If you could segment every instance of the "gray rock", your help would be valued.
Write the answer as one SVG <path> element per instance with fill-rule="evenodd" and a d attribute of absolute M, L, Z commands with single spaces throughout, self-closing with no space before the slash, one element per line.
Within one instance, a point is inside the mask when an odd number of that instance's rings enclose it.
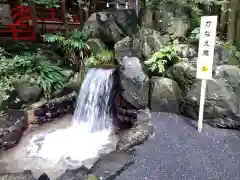
<path fill-rule="evenodd" d="M 197 49 L 193 46 L 185 44 L 181 44 L 180 47 L 181 45 L 181 51 L 178 55 L 182 58 L 188 58 L 190 60 L 196 58 L 198 56 Z"/>
<path fill-rule="evenodd" d="M 99 179 L 104 180 L 111 180 L 115 178 L 117 176 L 130 165 L 133 163 L 133 153 L 131 152 L 113 152 L 109 154 L 104 156 L 96 163 L 94 165 L 91 169 L 89 173 L 95 176 Z"/>
<path fill-rule="evenodd" d="M 0 117 L 0 151 L 1 149 L 5 150 L 14 147 L 20 140 L 23 134 L 23 132 L 28 126 L 27 117 L 24 111 L 18 110 L 8 110 L 6 115 Z"/>
<path fill-rule="evenodd" d="M 106 45 L 101 41 L 103 40 L 91 38 L 89 39 L 85 42 L 89 45 L 91 52 L 92 53 L 96 53 L 104 49 L 107 49 Z"/>
<path fill-rule="evenodd" d="M 114 45 L 115 57 L 117 60 L 121 60 L 124 56 L 132 57 L 136 57 L 141 58 L 142 56 L 141 52 L 140 47 L 133 46 L 133 38 L 131 38 L 128 36 L 124 38 L 118 42 Z"/>
<path fill-rule="evenodd" d="M 180 62 L 176 64 L 175 64 L 166 71 L 168 72 L 164 75 L 167 77 L 171 79 L 172 79 L 177 82 L 179 86 L 182 91 L 183 95 L 188 90 L 189 86 L 190 86 L 195 82 L 196 78 L 196 68 L 193 66 L 188 62 Z"/>
<path fill-rule="evenodd" d="M 235 66 L 227 65 L 221 65 L 214 68 L 213 80 L 207 82 L 206 97 L 205 102 L 204 117 L 204 121 L 209 124 L 216 127 L 240 129 L 240 114 L 239 110 L 240 104 L 240 69 Z M 200 90 L 201 84 L 200 80 L 196 80 L 196 69 L 194 63 L 190 62 L 181 62 L 174 65 L 170 68 L 166 74 L 166 76 L 174 80 L 178 83 L 183 95 L 183 102 L 181 108 L 181 113 L 185 115 L 194 119 L 198 119 L 199 108 Z"/>
<path fill-rule="evenodd" d="M 38 87 L 40 86 L 34 85 L 32 85 L 27 82 L 21 82 L 16 85 L 16 91 L 18 96 L 22 101 L 27 102 L 36 102 L 40 97 L 42 90 L 42 89 Z"/>
<path fill-rule="evenodd" d="M 141 63 L 139 59 L 135 57 L 123 57 L 120 61 L 118 58 L 119 67 L 120 83 L 121 87 L 123 90 L 121 93 L 125 100 L 132 104 L 135 108 L 140 109 L 144 108 L 148 106 L 148 98 L 149 84 L 149 80 L 148 76 L 144 73 Z"/>
<path fill-rule="evenodd" d="M 204 122 L 216 127 L 233 128 L 237 129 L 240 127 L 239 108 L 239 103 L 233 89 L 227 88 L 227 86 L 223 80 L 219 79 L 219 80 L 208 81 L 206 91 L 204 111 Z M 182 109 L 183 110 L 183 114 L 188 116 L 196 120 L 198 117 L 200 99 L 200 95 L 201 81 L 197 80 L 191 87 L 184 98 L 184 101 Z"/>
<path fill-rule="evenodd" d="M 158 51 L 164 46 L 164 42 L 160 33 L 160 32 L 153 29 L 147 28 L 141 28 L 138 33 L 134 36 L 133 41 L 133 49 L 137 50 L 140 49 L 142 54 L 146 59 L 148 58 L 154 53 Z"/>
<path fill-rule="evenodd" d="M 25 171 L 23 172 L 13 173 L 9 173 L 0 175 L 0 179 L 3 180 L 35 180 L 35 179 L 31 171 Z"/>
<path fill-rule="evenodd" d="M 179 108 L 182 101 L 182 98 L 181 91 L 177 83 L 174 81 L 170 79 L 161 77 L 153 77 L 152 82 L 153 88 L 152 86 L 151 99 L 151 111 L 156 112 L 168 112 L 180 114 Z"/>
<path fill-rule="evenodd" d="M 117 144 L 117 150 L 120 151 L 125 151 L 133 147 L 144 143 L 144 141 L 148 139 L 153 134 L 154 130 L 153 126 L 149 123 L 151 122 L 144 122 L 146 123 L 141 123 L 137 124 L 133 127 L 129 129 L 123 130 L 125 131 L 120 132 L 119 137 L 119 141 Z"/>
<path fill-rule="evenodd" d="M 120 10 L 112 12 L 108 11 L 109 12 L 103 12 L 93 13 L 89 18 L 84 24 L 82 31 L 83 31 L 87 39 L 92 38 L 97 38 L 102 40 L 103 42 L 108 43 L 116 43 L 123 38 L 127 36 L 132 36 L 135 32 L 137 29 L 137 19 L 136 14 L 134 10 Z"/>
<path fill-rule="evenodd" d="M 163 3 L 158 3 L 160 4 L 157 10 L 151 9 L 147 9 L 145 8 L 140 10 L 139 18 L 139 22 L 141 25 L 141 27 L 147 28 L 151 28 L 161 32 L 162 34 L 166 33 L 170 34 L 172 38 L 185 36 L 190 26 L 190 20 L 188 16 L 182 7 L 176 5 Z"/>
<path fill-rule="evenodd" d="M 164 3 L 166 4 L 161 4 L 159 8 L 160 8 L 160 12 L 156 17 L 156 26 L 160 31 L 164 31 L 171 35 L 172 38 L 185 36 L 190 26 L 190 20 L 188 16 L 185 12 L 186 12 L 183 7 L 178 5 L 174 5 L 173 3 Z"/>

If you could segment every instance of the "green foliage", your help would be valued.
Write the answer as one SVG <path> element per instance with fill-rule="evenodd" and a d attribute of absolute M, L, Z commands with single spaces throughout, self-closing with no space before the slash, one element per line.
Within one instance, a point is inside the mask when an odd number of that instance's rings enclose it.
<path fill-rule="evenodd" d="M 65 54 L 67 57 L 68 55 L 67 59 L 69 60 L 68 65 L 73 65 L 78 67 L 81 68 L 81 65 L 82 67 L 84 57 L 87 56 L 89 48 L 90 47 L 86 44 L 86 40 L 83 33 L 81 31 L 75 30 L 73 31 L 72 31 L 69 37 L 65 37 L 60 35 L 55 34 L 47 34 L 43 36 L 44 41 L 49 43 L 53 43 L 57 45 Z"/>
<path fill-rule="evenodd" d="M 113 63 L 114 55 L 115 54 L 111 51 L 107 50 L 103 50 L 99 52 L 95 54 L 94 54 L 90 57 L 85 60 L 85 66 L 89 67 L 99 65 L 105 64 L 109 64 Z"/>
<path fill-rule="evenodd" d="M 22 81 L 26 81 L 30 83 L 39 85 L 43 90 L 44 95 L 46 98 L 50 98 L 51 93 L 59 88 L 62 88 L 65 79 L 65 75 L 62 73 L 62 69 L 56 65 L 50 62 L 46 57 L 42 55 L 37 53 L 20 56 L 16 56 L 12 58 L 6 58 L 4 51 L 1 47 L 0 50 L 1 50 L 0 55 L 0 100 L 3 101 L 8 100 L 11 92 L 15 89 L 15 84 Z"/>
<path fill-rule="evenodd" d="M 198 27 L 194 29 L 190 34 L 189 38 L 190 42 L 196 42 L 197 41 L 198 43 L 200 36 L 200 27 Z"/>
<path fill-rule="evenodd" d="M 39 5 L 43 5 L 47 7 L 53 7 L 57 8 L 60 7 L 60 0 L 31 0 L 31 2 L 32 2 Z"/>
<path fill-rule="evenodd" d="M 158 9 L 163 4 L 170 3 L 181 7 L 190 9 L 190 10 L 199 15 L 202 13 L 202 9 L 200 7 L 201 5 L 205 6 L 224 5 L 224 4 L 229 2 L 229 0 L 207 0 L 209 1 L 203 0 L 146 0 L 146 7 L 154 9 Z"/>
<path fill-rule="evenodd" d="M 49 99 L 50 98 L 52 93 L 58 89 L 62 88 L 65 79 L 65 75 L 62 73 L 63 69 L 58 66 L 57 65 L 50 62 L 45 56 L 37 54 L 28 54 L 30 55 L 20 56 L 16 56 L 14 59 L 14 66 L 18 73 L 20 73 L 23 75 L 28 74 L 28 76 L 24 76 L 23 80 L 35 84 L 40 85 L 38 86 L 42 88 L 45 98 Z"/>
<path fill-rule="evenodd" d="M 236 66 L 240 67 L 240 51 L 238 51 L 235 45 L 234 46 L 232 42 L 225 41 L 227 42 L 223 41 L 217 41 L 216 44 L 217 45 L 223 48 L 230 56 L 228 58 L 228 64 L 232 65 L 236 65 Z"/>
<path fill-rule="evenodd" d="M 88 175 L 88 180 L 98 180 L 98 178 L 96 176 L 92 175 Z"/>
<path fill-rule="evenodd" d="M 145 64 L 149 66 L 149 70 L 152 72 L 156 72 L 160 74 L 163 74 L 168 67 L 180 60 L 180 58 L 178 55 L 178 54 L 181 50 L 181 46 L 179 45 L 170 45 L 165 47 L 158 52 L 154 53 L 146 62 L 145 60 Z"/>

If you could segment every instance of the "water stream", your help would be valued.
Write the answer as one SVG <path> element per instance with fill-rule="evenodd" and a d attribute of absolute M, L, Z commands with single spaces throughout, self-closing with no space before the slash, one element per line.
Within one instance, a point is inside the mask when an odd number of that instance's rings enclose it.
<path fill-rule="evenodd" d="M 113 84 L 113 69 L 97 69 L 93 68 L 93 69 L 88 70 L 80 91 L 77 101 L 77 105 L 72 119 L 72 123 L 70 127 L 63 129 L 59 129 L 53 132 L 38 134 L 32 138 L 27 148 L 29 158 L 30 157 L 39 158 L 45 161 L 43 169 L 44 172 L 48 171 L 51 177 L 51 172 L 49 172 L 49 168 L 55 167 L 59 164 L 70 164 L 74 167 L 80 166 L 84 160 L 85 160 L 97 157 L 100 151 L 106 147 L 110 142 L 109 136 L 112 131 L 112 119 L 110 111 L 110 104 L 111 92 Z"/>

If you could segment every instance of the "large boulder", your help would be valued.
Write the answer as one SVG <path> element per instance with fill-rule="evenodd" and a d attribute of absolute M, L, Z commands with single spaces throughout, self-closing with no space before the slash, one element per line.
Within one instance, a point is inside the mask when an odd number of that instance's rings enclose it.
<path fill-rule="evenodd" d="M 18 83 L 16 86 L 16 91 L 18 96 L 22 101 L 27 102 L 36 102 L 40 97 L 42 90 L 42 89 L 38 87 L 40 86 L 34 85 L 32 85 L 26 82 L 21 82 L 23 83 Z"/>
<path fill-rule="evenodd" d="M 168 112 L 180 114 L 179 108 L 182 101 L 182 98 L 181 91 L 177 83 L 174 81 L 170 79 L 161 77 L 153 77 L 152 80 L 151 100 L 151 105 L 150 107 L 152 112 Z"/>
<path fill-rule="evenodd" d="M 141 25 L 141 27 L 148 28 L 152 28 L 159 31 L 163 34 L 166 33 L 170 34 L 172 38 L 185 36 L 190 26 L 190 20 L 188 16 L 182 7 L 172 4 L 164 4 L 160 3 L 159 7 L 157 10 L 151 9 L 141 9 L 140 11 L 139 18 L 139 22 Z"/>
<path fill-rule="evenodd" d="M 136 108 L 139 109 L 144 108 L 148 106 L 148 100 L 149 84 L 149 80 L 148 76 L 144 73 L 142 65 L 140 61 L 137 57 L 128 57 L 126 56 L 121 59 L 118 59 L 119 68 L 120 84 L 123 91 L 121 93 L 122 97 Z"/>
<path fill-rule="evenodd" d="M 222 66 L 217 66 L 215 70 L 215 74 L 212 80 L 207 81 L 206 95 L 205 99 L 204 114 L 204 122 L 216 127 L 226 128 L 230 128 L 239 129 L 240 127 L 240 118 L 239 114 L 240 98 L 239 100 L 240 94 L 240 80 L 239 82 L 240 69 L 235 66 L 225 65 L 220 65 Z M 184 102 L 181 109 L 183 114 L 194 119 L 198 118 L 200 98 L 201 80 L 191 79 L 190 83 L 184 88 Z M 183 77 L 193 76 L 187 71 L 183 72 L 182 71 Z"/>
<path fill-rule="evenodd" d="M 132 57 L 136 57 L 140 58 L 142 57 L 142 53 L 141 52 L 140 47 L 133 46 L 133 38 L 132 38 L 128 36 L 124 38 L 118 42 L 114 45 L 115 57 L 116 59 L 120 60 L 125 56 Z"/>
<path fill-rule="evenodd" d="M 195 82 L 196 76 L 196 68 L 188 62 L 180 62 L 175 64 L 167 70 L 166 77 L 172 79 L 177 82 L 179 86 L 182 91 L 183 95 L 187 91 L 189 86 L 190 86 Z"/>
<path fill-rule="evenodd" d="M 0 175 L 0 179 L 5 180 L 35 180 L 36 178 L 35 179 L 31 171 L 27 170 L 23 172 L 12 173 L 8 173 L 2 174 Z M 46 180 L 48 180 L 47 178 Z"/>
<path fill-rule="evenodd" d="M 87 39 L 92 38 L 98 38 L 102 40 L 103 42 L 108 43 L 116 43 L 123 38 L 127 36 L 131 36 L 136 32 L 137 28 L 137 19 L 136 14 L 134 10 L 116 10 L 118 11 L 109 12 L 111 11 L 93 13 L 89 18 L 84 24 L 82 31 L 83 31 Z"/>
<path fill-rule="evenodd" d="M 91 53 L 97 53 L 104 49 L 107 49 L 106 45 L 101 41 L 103 40 L 91 38 L 86 41 L 86 42 L 90 48 Z"/>
<path fill-rule="evenodd" d="M 164 41 L 160 33 L 160 32 L 147 28 L 142 28 L 137 32 L 139 33 L 134 34 L 133 37 L 126 37 L 117 42 L 114 47 L 116 59 L 120 59 L 124 57 L 125 56 L 133 57 L 137 57 L 141 59 L 143 58 L 145 59 L 149 58 L 152 54 L 160 50 L 164 45 Z"/>
<path fill-rule="evenodd" d="M 147 28 L 141 28 L 137 34 L 135 36 L 134 34 L 133 45 L 133 49 L 136 50 L 140 49 L 143 56 L 144 57 L 147 59 L 148 58 L 154 53 L 158 51 L 164 46 L 164 42 L 160 33 L 160 32 L 153 29 Z"/>
<path fill-rule="evenodd" d="M 7 115 L 2 115 L 0 118 L 0 150 L 4 150 L 12 147 L 16 145 L 20 140 L 23 134 L 23 132 L 27 127 L 28 126 L 27 117 L 24 111 L 20 110 L 8 110 L 6 114 Z"/>

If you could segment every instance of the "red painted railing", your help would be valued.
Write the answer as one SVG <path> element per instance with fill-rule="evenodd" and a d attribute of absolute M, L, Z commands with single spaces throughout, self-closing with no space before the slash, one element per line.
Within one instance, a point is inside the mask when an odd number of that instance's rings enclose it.
<path fill-rule="evenodd" d="M 12 39 L 15 40 L 27 40 L 34 41 L 36 38 L 36 34 L 33 26 L 30 25 L 31 17 L 29 7 L 23 6 L 18 6 L 12 9 L 11 8 L 10 14 L 12 18 L 12 23 L 10 24 L 4 24 L 0 29 L 0 33 L 11 33 L 12 35 Z M 28 34 L 27 36 L 25 35 Z"/>
<path fill-rule="evenodd" d="M 28 41 L 26 40 L 32 41 L 36 40 L 36 33 L 34 28 L 32 25 L 32 17 L 30 9 L 28 6 L 18 6 L 12 9 L 11 8 L 10 14 L 12 18 L 12 23 L 10 24 L 4 24 L 0 29 L 0 33 L 11 33 L 12 35 L 12 39 L 17 40 L 21 40 Z M 56 22 L 57 23 L 64 22 L 64 19 L 62 18 L 60 13 L 56 13 L 58 9 L 50 8 L 44 8 L 38 7 L 36 8 L 37 16 L 37 22 L 40 23 L 44 23 L 46 24 L 50 22 L 52 23 Z M 74 14 L 70 16 L 73 18 L 67 18 L 67 21 L 73 23 L 79 24 L 80 15 L 78 14 Z"/>

